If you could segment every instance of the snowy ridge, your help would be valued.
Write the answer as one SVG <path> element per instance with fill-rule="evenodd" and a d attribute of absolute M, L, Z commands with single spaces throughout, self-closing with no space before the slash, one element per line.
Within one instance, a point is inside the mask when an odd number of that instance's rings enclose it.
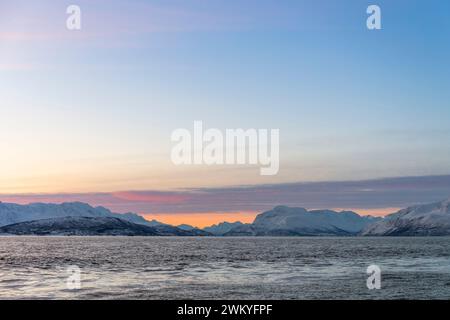
<path fill-rule="evenodd" d="M 212 226 L 202 229 L 213 234 L 214 235 L 220 236 L 225 234 L 236 228 L 244 226 L 244 224 L 240 222 L 232 222 L 234 223 L 227 222 L 223 222 L 221 223 L 212 225 Z"/>
<path fill-rule="evenodd" d="M 278 206 L 272 210 L 262 213 L 257 216 L 252 224 L 238 226 L 223 234 L 229 236 L 245 235 L 268 236 L 286 236 L 319 235 L 355 235 L 372 223 L 379 220 L 379 218 L 369 217 L 364 217 L 350 211 L 346 211 L 338 212 L 330 210 L 313 210 L 309 211 L 304 208 L 294 208 L 283 206 Z"/>
<path fill-rule="evenodd" d="M 440 202 L 413 206 L 399 211 L 398 212 L 387 216 L 382 220 L 374 224 L 367 227 L 361 234 L 367 236 L 433 236 L 450 235 L 450 199 L 448 199 Z"/>
<path fill-rule="evenodd" d="M 69 216 L 67 217 L 62 217 L 23 222 L 0 227 L 0 234 L 7 235 L 46 235 L 69 236 L 199 236 L 210 235 L 205 232 L 195 232 L 182 230 L 175 227 L 163 225 L 153 227 L 135 223 L 114 217 L 79 217 Z"/>
<path fill-rule="evenodd" d="M 23 222 L 44 219 L 67 217 L 113 217 L 138 224 L 141 224 L 151 226 L 161 225 L 161 223 L 154 221 L 151 222 L 144 219 L 143 217 L 133 213 L 120 214 L 111 212 L 110 210 L 100 206 L 98 207 L 93 207 L 85 203 L 78 202 L 74 202 L 58 204 L 34 203 L 26 205 L 22 205 L 9 203 L 4 203 L 0 202 L 0 227 L 3 226 Z"/>

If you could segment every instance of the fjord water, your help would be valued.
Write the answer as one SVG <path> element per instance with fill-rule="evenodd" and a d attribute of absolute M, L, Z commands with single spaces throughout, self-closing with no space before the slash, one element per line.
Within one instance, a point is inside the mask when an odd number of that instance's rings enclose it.
<path fill-rule="evenodd" d="M 345 238 L 317 237 L 265 238 L 245 237 L 241 238 L 185 237 L 0 237 L 0 299 L 32 298 L 37 299 L 268 299 L 450 299 L 450 237 L 418 238 L 369 238 L 357 237 Z M 379 265 L 381 272 L 381 290 L 368 290 L 366 268 L 373 264 Z M 67 267 L 74 265 L 81 269 L 81 290 L 71 290 L 67 288 Z"/>

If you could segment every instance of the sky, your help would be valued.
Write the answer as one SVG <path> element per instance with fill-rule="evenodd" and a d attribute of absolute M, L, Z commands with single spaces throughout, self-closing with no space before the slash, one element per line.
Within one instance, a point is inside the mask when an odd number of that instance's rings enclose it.
<path fill-rule="evenodd" d="M 223 220 L 251 221 L 256 213 L 279 204 L 317 208 L 357 209 L 364 214 L 386 214 L 405 205 L 449 197 L 448 182 L 450 155 L 450 61 L 450 3 L 445 0 L 420 1 L 252 0 L 172 0 L 10 1 L 0 0 L 0 200 L 27 203 L 34 201 L 83 201 L 96 205 L 104 205 L 119 212 L 132 211 L 173 223 L 183 222 L 204 225 Z M 171 133 L 178 128 L 192 129 L 195 120 L 202 120 L 206 128 L 263 128 L 280 130 L 280 170 L 276 176 L 261 176 L 256 166 L 175 166 L 171 160 Z M 82 30 L 71 31 L 66 28 L 66 8 L 73 3 L 81 8 Z M 368 30 L 366 7 L 376 3 L 382 11 L 382 30 Z M 371 191 L 374 181 L 391 181 L 402 180 L 397 193 L 383 185 L 382 192 Z M 315 191 L 318 185 L 335 191 L 331 199 Z M 356 183 L 355 189 L 366 191 L 345 196 L 348 184 Z M 314 191 L 313 201 L 306 195 Z"/>

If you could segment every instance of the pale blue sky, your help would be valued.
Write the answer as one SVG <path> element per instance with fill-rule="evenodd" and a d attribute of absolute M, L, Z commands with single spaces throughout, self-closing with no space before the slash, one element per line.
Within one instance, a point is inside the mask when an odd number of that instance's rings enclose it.
<path fill-rule="evenodd" d="M 448 174 L 450 159 L 450 62 L 450 25 L 448 1 L 331 1 L 242 0 L 116 1 L 0 1 L 0 149 L 9 151 L 0 160 L 0 192 L 82 192 L 181 188 L 304 181 L 353 180 L 395 176 Z M 203 120 L 205 127 L 230 128 L 279 128 L 281 133 L 281 164 L 279 176 L 260 177 L 256 168 L 175 168 L 170 162 L 170 132 L 179 127 L 192 128 L 193 120 Z M 70 32 L 65 29 L 66 6 L 77 3 L 82 9 L 82 31 Z M 382 11 L 382 31 L 369 31 L 366 27 L 366 9 L 369 4 L 378 4 Z"/>

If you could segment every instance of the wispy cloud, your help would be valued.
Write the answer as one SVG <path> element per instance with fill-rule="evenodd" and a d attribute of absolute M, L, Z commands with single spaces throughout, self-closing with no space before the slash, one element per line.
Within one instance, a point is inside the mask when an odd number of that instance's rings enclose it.
<path fill-rule="evenodd" d="M 180 204 L 184 203 L 189 200 L 189 195 L 174 194 L 167 192 L 134 192 L 129 191 L 125 192 L 116 192 L 111 194 L 115 198 L 133 202 L 153 203 L 166 204 Z"/>
<path fill-rule="evenodd" d="M 80 201 L 89 203 L 93 205 L 101 205 L 118 212 L 132 211 L 144 214 L 156 213 L 174 214 L 224 212 L 248 212 L 267 210 L 277 205 L 300 206 L 308 208 L 335 208 L 346 209 L 361 208 L 364 214 L 370 214 L 372 209 L 374 214 L 381 212 L 386 208 L 401 208 L 418 203 L 438 201 L 450 197 L 450 175 L 437 176 L 404 177 L 357 181 L 340 181 L 297 183 L 219 188 L 190 189 L 164 192 L 151 190 L 143 191 L 131 191 L 108 193 L 56 194 L 30 194 L 0 195 L 0 199 L 5 202 L 27 203 L 36 202 L 46 202 L 59 203 L 67 201 Z"/>

